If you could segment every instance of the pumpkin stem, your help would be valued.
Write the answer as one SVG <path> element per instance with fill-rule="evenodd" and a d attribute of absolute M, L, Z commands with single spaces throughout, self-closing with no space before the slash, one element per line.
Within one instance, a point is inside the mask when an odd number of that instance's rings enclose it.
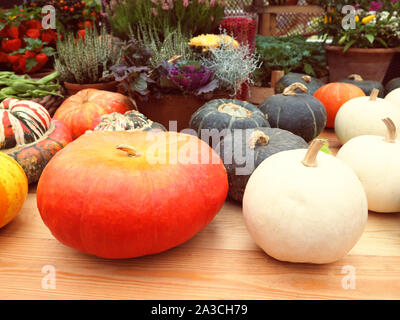
<path fill-rule="evenodd" d="M 116 146 L 117 149 L 123 151 L 127 153 L 129 157 L 140 157 L 141 155 L 141 153 L 137 151 L 134 147 L 128 145 L 122 144 Z"/>
<path fill-rule="evenodd" d="M 249 147 L 250 149 L 254 149 L 257 144 L 264 146 L 268 144 L 269 140 L 269 136 L 268 136 L 263 132 L 259 130 L 255 130 L 251 135 L 249 141 Z"/>
<path fill-rule="evenodd" d="M 307 87 L 304 84 L 297 82 L 295 83 L 294 83 L 285 88 L 283 92 L 283 95 L 288 96 L 295 96 L 297 92 L 297 89 L 301 90 L 302 92 L 307 93 L 308 91 Z"/>
<path fill-rule="evenodd" d="M 301 77 L 302 80 L 307 83 L 311 83 L 312 79 L 311 76 L 307 75 L 305 75 Z"/>
<path fill-rule="evenodd" d="M 359 82 L 363 81 L 363 79 L 360 75 L 356 74 L 352 74 L 348 76 L 349 81 L 350 80 L 353 80 Z"/>
<path fill-rule="evenodd" d="M 222 113 L 226 113 L 232 116 L 239 117 L 250 117 L 251 115 L 251 111 L 239 105 L 229 102 L 230 103 L 224 103 L 222 104 L 218 107 L 218 111 Z M 226 111 L 225 109 L 226 107 Z"/>
<path fill-rule="evenodd" d="M 302 162 L 302 164 L 308 167 L 317 167 L 317 163 L 316 158 L 320 150 L 325 143 L 325 140 L 321 139 L 314 139 L 311 143 L 305 156 Z"/>
<path fill-rule="evenodd" d="M 385 124 L 387 128 L 387 134 L 384 141 L 390 143 L 395 143 L 397 136 L 396 127 L 393 121 L 389 118 L 384 118 L 386 119 L 382 119 L 382 120 Z"/>
<path fill-rule="evenodd" d="M 379 89 L 375 88 L 374 88 L 371 93 L 370 96 L 370 101 L 376 101 L 379 94 Z"/>

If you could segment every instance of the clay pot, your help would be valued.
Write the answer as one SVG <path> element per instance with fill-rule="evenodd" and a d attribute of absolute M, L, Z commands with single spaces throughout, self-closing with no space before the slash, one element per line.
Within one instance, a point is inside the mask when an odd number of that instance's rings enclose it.
<path fill-rule="evenodd" d="M 158 122 L 165 126 L 168 130 L 173 131 L 176 129 L 172 126 L 170 127 L 170 121 L 177 121 L 177 132 L 189 127 L 189 122 L 192 114 L 209 101 L 214 99 L 231 98 L 228 93 L 221 93 L 212 95 L 200 96 L 177 94 L 167 94 L 159 99 L 150 96 L 148 101 L 137 101 L 139 111 L 154 122 Z"/>
<path fill-rule="evenodd" d="M 382 82 L 392 59 L 395 53 L 399 50 L 395 48 L 351 48 L 344 52 L 343 51 L 343 47 L 339 46 L 325 46 L 328 62 L 330 75 L 329 78 L 330 82 L 338 81 L 345 78 L 350 74 L 359 74 L 364 79 Z"/>
<path fill-rule="evenodd" d="M 74 83 L 64 82 L 64 85 L 68 94 L 69 95 L 73 95 L 77 93 L 79 91 L 83 89 L 87 89 L 92 88 L 100 90 L 103 90 L 116 92 L 118 83 L 117 81 L 113 81 L 109 82 L 91 84 L 78 84 Z"/>

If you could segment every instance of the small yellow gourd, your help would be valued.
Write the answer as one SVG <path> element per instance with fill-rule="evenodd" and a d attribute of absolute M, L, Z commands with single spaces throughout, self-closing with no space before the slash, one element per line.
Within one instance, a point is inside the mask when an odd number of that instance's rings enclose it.
<path fill-rule="evenodd" d="M 28 191 L 28 183 L 26 175 L 21 166 L 12 158 L 4 153 L 0 152 L 0 228 L 9 223 L 20 211 L 26 199 Z"/>

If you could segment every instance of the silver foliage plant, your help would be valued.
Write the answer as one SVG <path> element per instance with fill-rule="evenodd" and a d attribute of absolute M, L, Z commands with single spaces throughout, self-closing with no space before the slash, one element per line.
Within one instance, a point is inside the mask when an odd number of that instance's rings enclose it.
<path fill-rule="evenodd" d="M 64 40 L 57 40 L 57 49 L 58 55 L 55 61 L 55 68 L 60 74 L 61 80 L 73 83 L 85 84 L 86 83 L 95 83 L 107 81 L 106 76 L 110 68 L 121 61 L 122 55 L 121 47 L 115 41 L 113 37 L 107 34 L 105 28 L 101 29 L 100 36 L 96 30 L 85 30 L 85 39 L 76 39 L 72 33 L 66 35 Z"/>
<path fill-rule="evenodd" d="M 234 46 L 233 42 L 229 42 L 221 41 L 218 47 L 213 47 L 209 48 L 206 57 L 202 57 L 202 62 L 206 67 L 211 68 L 214 72 L 214 76 L 219 82 L 219 88 L 222 89 L 233 92 L 232 96 L 235 96 L 241 88 L 243 84 L 247 85 L 254 84 L 251 74 L 260 67 L 261 63 L 258 56 L 250 51 L 249 45 L 239 45 L 238 47 Z"/>

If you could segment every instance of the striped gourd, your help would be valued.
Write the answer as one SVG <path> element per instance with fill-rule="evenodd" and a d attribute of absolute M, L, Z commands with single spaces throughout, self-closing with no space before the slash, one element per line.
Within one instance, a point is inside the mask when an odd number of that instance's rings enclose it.
<path fill-rule="evenodd" d="M 45 166 L 55 153 L 72 140 L 68 127 L 60 121 L 52 120 L 47 110 L 39 104 L 31 101 L 8 98 L 3 101 L 0 105 L 0 150 L 15 159 L 23 168 L 27 176 L 29 183 L 36 182 Z"/>
<path fill-rule="evenodd" d="M 31 143 L 39 139 L 48 131 L 51 122 L 51 118 L 47 110 L 39 104 L 31 101 L 23 101 L 11 98 L 3 101 L 0 105 L 0 149 L 7 149 Z"/>
<path fill-rule="evenodd" d="M 149 119 L 144 115 L 137 111 L 133 110 L 127 112 L 123 114 L 116 112 L 109 114 L 103 115 L 99 120 L 100 122 L 94 127 L 93 131 L 131 131 L 129 132 L 138 131 L 149 131 L 154 130 L 167 131 L 165 127 L 158 123 L 154 122 Z"/>

